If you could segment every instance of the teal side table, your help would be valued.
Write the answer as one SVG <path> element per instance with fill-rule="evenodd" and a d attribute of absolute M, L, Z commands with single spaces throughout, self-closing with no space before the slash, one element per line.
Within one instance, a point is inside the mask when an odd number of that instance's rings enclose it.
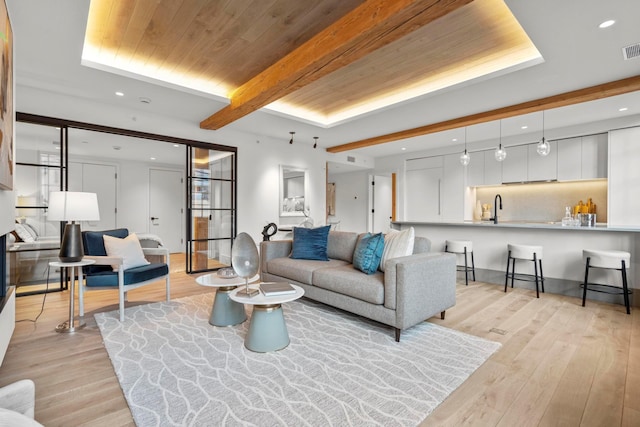
<path fill-rule="evenodd" d="M 289 336 L 284 317 L 283 312 L 282 304 L 301 298 L 304 294 L 304 290 L 300 287 L 296 285 L 292 285 L 296 292 L 292 294 L 272 296 L 266 296 L 261 293 L 252 297 L 237 296 L 238 288 L 230 293 L 230 298 L 235 301 L 247 305 L 253 305 L 253 310 L 249 325 L 249 329 L 244 342 L 246 348 L 252 351 L 261 353 L 275 351 L 286 348 L 290 342 Z"/>
<path fill-rule="evenodd" d="M 232 326 L 244 322 L 247 318 L 244 305 L 235 301 L 230 298 L 230 294 L 239 286 L 245 284 L 244 279 L 239 277 L 231 278 L 226 278 L 218 276 L 216 272 L 195 278 L 199 285 L 217 288 L 210 316 L 209 323 L 214 326 Z M 251 282 L 258 280 L 260 276 L 256 275 L 249 280 Z"/>

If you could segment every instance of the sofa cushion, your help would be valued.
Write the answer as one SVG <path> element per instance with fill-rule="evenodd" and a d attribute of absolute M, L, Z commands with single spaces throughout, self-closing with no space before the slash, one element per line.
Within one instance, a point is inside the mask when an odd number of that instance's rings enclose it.
<path fill-rule="evenodd" d="M 266 268 L 266 272 L 305 284 L 312 285 L 312 276 L 314 271 L 321 268 L 328 268 L 337 267 L 345 265 L 351 265 L 346 262 L 341 260 L 318 261 L 316 260 L 303 260 L 285 257 L 273 259 L 267 262 Z"/>
<path fill-rule="evenodd" d="M 152 263 L 144 266 L 134 267 L 124 271 L 124 285 L 128 285 L 162 277 L 168 274 L 168 266 L 165 264 Z M 111 271 L 103 271 L 95 274 L 86 276 L 86 286 L 91 287 L 99 287 L 118 286 L 118 273 Z"/>
<path fill-rule="evenodd" d="M 401 231 L 392 230 L 385 236 L 384 249 L 379 269 L 384 272 L 385 270 L 385 263 L 390 259 L 405 256 L 412 255 L 413 251 L 415 235 L 414 228 L 410 227 L 411 228 Z"/>
<path fill-rule="evenodd" d="M 384 248 L 384 236 L 380 233 L 375 234 L 367 233 L 359 239 L 354 252 L 353 263 L 355 268 L 367 274 L 373 274 L 378 269 Z"/>
<path fill-rule="evenodd" d="M 330 231 L 328 238 L 327 254 L 329 258 L 342 260 L 352 264 L 353 261 L 353 256 L 358 238 L 358 234 L 354 232 L 336 231 Z"/>
<path fill-rule="evenodd" d="M 356 269 L 351 265 L 345 265 L 334 268 L 322 268 L 318 269 L 313 272 L 313 285 L 317 287 L 321 288 L 362 300 L 374 304 L 381 305 L 384 301 L 384 274 L 378 271 L 371 275 L 367 275 Z"/>
<path fill-rule="evenodd" d="M 311 228 L 294 227 L 293 232 L 293 246 L 291 256 L 292 259 L 298 259 L 328 261 L 327 250 L 328 237 L 330 226 L 321 226 L 323 227 Z"/>

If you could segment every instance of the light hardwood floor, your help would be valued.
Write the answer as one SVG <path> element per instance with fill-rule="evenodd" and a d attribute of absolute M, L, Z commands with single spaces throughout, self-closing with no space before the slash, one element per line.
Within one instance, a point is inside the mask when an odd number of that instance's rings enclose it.
<path fill-rule="evenodd" d="M 627 316 L 622 306 L 588 301 L 586 309 L 578 299 L 546 294 L 537 300 L 533 291 L 518 289 L 503 293 L 500 286 L 471 282 L 468 287 L 458 283 L 456 306 L 447 311 L 446 319 L 432 318 L 432 322 L 502 343 L 502 347 L 421 424 L 425 426 L 544 426 L 551 425 L 574 426 L 640 426 L 640 316 L 637 308 Z M 32 378 L 36 384 L 36 419 L 47 426 L 131 426 L 133 422 L 92 315 L 96 312 L 117 309 L 117 292 L 97 291 L 86 294 L 87 327 L 73 334 L 54 333 L 54 327 L 68 316 L 68 291 L 47 295 L 43 313 L 36 323 L 19 321 L 0 372 L 0 386 L 24 378 Z M 172 274 L 172 298 L 214 291 L 198 285 L 194 278 L 179 271 Z M 19 297 L 16 304 L 16 319 L 34 318 L 40 310 L 43 295 Z M 159 283 L 130 292 L 130 305 L 163 300 L 163 285 Z"/>

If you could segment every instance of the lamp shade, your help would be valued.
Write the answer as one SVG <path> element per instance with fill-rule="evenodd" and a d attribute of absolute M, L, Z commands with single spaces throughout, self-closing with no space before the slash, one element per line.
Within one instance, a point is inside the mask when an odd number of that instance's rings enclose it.
<path fill-rule="evenodd" d="M 49 194 L 48 215 L 48 220 L 53 221 L 98 221 L 100 218 L 97 197 L 96 193 L 60 191 L 58 192 L 52 192 Z"/>

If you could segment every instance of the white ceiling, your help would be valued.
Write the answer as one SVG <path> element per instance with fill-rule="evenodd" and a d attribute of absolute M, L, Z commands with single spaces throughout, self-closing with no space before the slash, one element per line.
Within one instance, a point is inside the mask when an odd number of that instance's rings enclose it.
<path fill-rule="evenodd" d="M 296 131 L 296 143 L 313 145 L 313 136 L 319 136 L 319 147 L 327 147 L 425 125 L 633 76 L 640 74 L 640 59 L 623 60 L 622 48 L 640 41 L 636 18 L 640 15 L 640 0 L 535 0 L 505 0 L 506 3 L 543 56 L 544 63 L 497 77 L 465 84 L 388 108 L 331 128 L 322 128 L 263 111 L 256 112 L 229 125 L 231 129 L 288 141 L 290 131 Z M 85 25 L 89 4 L 89 0 L 6 0 L 12 21 L 15 43 L 16 87 L 17 111 L 29 112 L 21 103 L 21 91 L 31 88 L 80 97 L 116 106 L 131 117 L 141 112 L 157 114 L 161 117 L 178 117 L 192 122 L 196 128 L 200 121 L 225 105 L 209 96 L 132 79 L 85 67 L 80 64 Z M 570 126 L 623 116 L 640 114 L 640 92 L 545 112 L 545 129 Z M 458 138 L 457 144 L 464 140 L 464 131 L 460 129 L 357 150 L 352 153 L 375 157 L 399 154 L 402 147 L 411 152 L 451 144 L 453 138 Z M 538 113 L 502 121 L 503 136 L 526 132 L 542 132 L 542 114 Z M 488 123 L 467 128 L 468 142 L 497 138 L 499 123 Z M 606 29 L 599 29 L 598 24 L 607 19 L 616 19 L 616 25 Z M 143 96 L 152 102 L 145 105 L 138 100 Z M 124 98 L 113 95 L 116 90 L 125 92 Z M 525 121 L 529 127 L 525 132 L 520 128 Z M 617 111 L 621 107 L 629 108 L 624 112 Z"/>

